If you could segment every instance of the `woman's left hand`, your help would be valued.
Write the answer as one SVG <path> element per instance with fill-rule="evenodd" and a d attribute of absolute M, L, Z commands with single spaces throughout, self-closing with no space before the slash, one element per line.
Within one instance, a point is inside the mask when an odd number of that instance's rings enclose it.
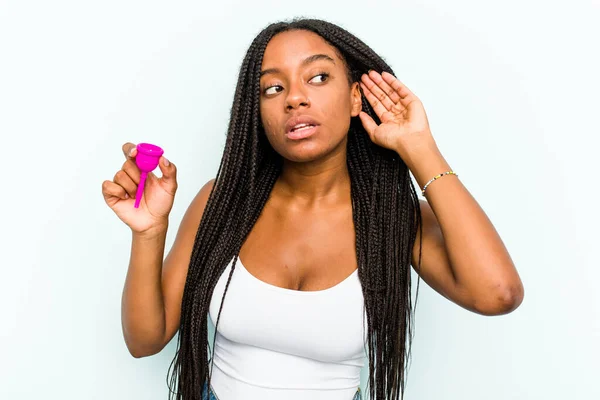
<path fill-rule="evenodd" d="M 404 85 L 392 75 L 386 72 L 380 74 L 371 70 L 368 74 L 363 74 L 360 85 L 365 96 L 373 108 L 381 122 L 378 126 L 374 119 L 362 110 L 359 115 L 363 125 L 373 142 L 378 145 L 396 151 L 405 161 L 410 158 L 409 153 L 414 149 L 436 147 L 431 133 L 425 110 L 420 100 Z"/>

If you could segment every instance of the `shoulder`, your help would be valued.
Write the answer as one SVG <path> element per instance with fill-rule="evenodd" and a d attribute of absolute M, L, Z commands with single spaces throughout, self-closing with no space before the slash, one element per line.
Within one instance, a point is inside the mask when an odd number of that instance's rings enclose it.
<path fill-rule="evenodd" d="M 209 198 L 215 184 L 215 179 L 211 179 L 202 186 L 192 201 L 184 217 L 184 220 L 192 220 L 196 223 L 199 223 Z"/>
<path fill-rule="evenodd" d="M 210 195 L 213 189 L 215 183 L 215 179 L 211 179 L 202 186 L 191 202 L 183 217 L 179 231 L 179 235 L 188 236 L 190 237 L 195 235 L 203 215 Z"/>
<path fill-rule="evenodd" d="M 214 187 L 215 183 L 215 179 L 211 179 L 202 186 L 196 196 L 195 201 L 197 200 L 198 203 L 204 203 L 204 206 L 205 205 Z"/>

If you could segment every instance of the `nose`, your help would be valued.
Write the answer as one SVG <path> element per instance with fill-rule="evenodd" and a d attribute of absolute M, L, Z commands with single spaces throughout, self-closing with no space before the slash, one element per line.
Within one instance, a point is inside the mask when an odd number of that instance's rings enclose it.
<path fill-rule="evenodd" d="M 303 106 L 308 108 L 310 105 L 310 101 L 304 88 L 301 83 L 297 84 L 291 84 L 286 101 L 286 110 L 289 111 L 293 110 Z"/>

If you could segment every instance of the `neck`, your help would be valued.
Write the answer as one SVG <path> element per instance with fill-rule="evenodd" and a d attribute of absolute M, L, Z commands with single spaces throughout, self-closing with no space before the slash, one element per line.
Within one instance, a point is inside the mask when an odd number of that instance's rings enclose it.
<path fill-rule="evenodd" d="M 294 207 L 310 208 L 335 205 L 345 202 L 350 198 L 350 178 L 346 162 L 346 149 L 341 150 L 324 159 L 301 163 L 285 160 L 283 166 L 281 174 L 274 190 L 287 201 L 289 206 Z"/>

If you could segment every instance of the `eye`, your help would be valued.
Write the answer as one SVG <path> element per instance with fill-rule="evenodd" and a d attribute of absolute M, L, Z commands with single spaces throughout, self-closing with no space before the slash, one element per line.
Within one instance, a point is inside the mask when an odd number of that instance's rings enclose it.
<path fill-rule="evenodd" d="M 321 83 L 325 81 L 329 78 L 329 74 L 324 72 L 314 76 L 311 80 L 311 81 L 315 78 L 322 77 L 321 81 L 315 83 Z"/>
<path fill-rule="evenodd" d="M 273 85 L 267 87 L 263 90 L 263 94 L 266 95 L 272 95 L 277 93 L 283 90 L 283 87 L 280 85 Z M 325 72 L 323 72 L 313 76 L 309 82 L 311 82 L 316 78 L 320 78 L 320 80 L 314 83 L 322 83 L 329 79 L 330 74 Z"/>
<path fill-rule="evenodd" d="M 273 88 L 274 89 L 279 88 L 281 91 L 282 87 L 279 85 L 272 85 L 274 86 L 270 86 L 264 89 L 263 92 L 266 95 L 268 95 L 277 93 L 277 91 L 272 91 Z M 268 91 L 270 91 L 271 89 L 271 92 Z"/>

